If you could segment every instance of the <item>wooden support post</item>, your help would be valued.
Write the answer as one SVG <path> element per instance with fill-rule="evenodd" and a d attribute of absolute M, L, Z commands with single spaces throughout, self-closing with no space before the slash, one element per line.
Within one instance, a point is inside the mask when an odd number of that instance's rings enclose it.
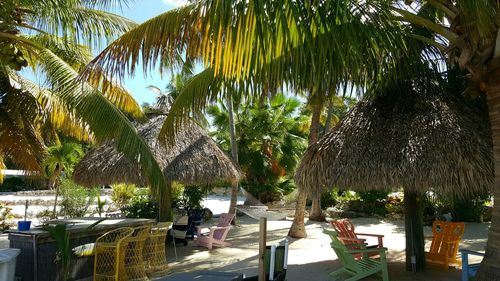
<path fill-rule="evenodd" d="M 423 194 L 408 190 L 405 187 L 404 192 L 405 220 L 406 250 L 406 270 L 420 272 L 425 271 L 425 253 L 424 248 L 425 244 L 423 232 Z"/>
<path fill-rule="evenodd" d="M 266 280 L 265 259 L 266 245 L 267 223 L 267 218 L 263 217 L 260 218 L 259 237 L 259 270 L 258 281 L 264 281 Z"/>

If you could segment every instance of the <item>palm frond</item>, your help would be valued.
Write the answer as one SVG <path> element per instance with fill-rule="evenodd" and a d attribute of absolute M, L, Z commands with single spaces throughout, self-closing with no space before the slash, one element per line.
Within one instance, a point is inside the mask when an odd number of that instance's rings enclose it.
<path fill-rule="evenodd" d="M 69 109 L 64 102 L 60 100 L 60 98 L 51 91 L 42 87 L 30 80 L 20 75 L 17 75 L 12 78 L 19 84 L 21 89 L 30 93 L 36 98 L 42 110 L 41 116 L 37 117 L 42 122 L 50 122 L 50 127 L 60 131 L 65 135 L 69 136 L 81 141 L 92 141 L 92 135 L 91 135 L 87 124 L 82 120 L 76 117 L 74 110 Z"/>
<path fill-rule="evenodd" d="M 26 38 L 39 46 L 43 46 L 49 50 L 67 63 L 76 71 L 80 70 L 93 58 L 90 48 L 86 46 L 67 41 L 60 37 L 47 34 L 43 34 Z M 101 80 L 97 81 L 93 80 L 87 81 L 93 86 L 99 90 L 102 94 L 116 106 L 136 119 L 141 119 L 145 117 L 141 107 L 129 92 L 118 84 L 106 79 L 106 75 L 101 75 Z M 34 69 L 36 67 L 37 59 L 31 60 Z"/>
<path fill-rule="evenodd" d="M 51 1 L 31 1 L 29 6 L 25 7 L 30 10 L 28 24 L 49 34 L 58 34 L 74 42 L 78 42 L 82 40 L 88 41 L 89 45 L 94 44 L 99 47 L 103 39 L 110 40 L 127 31 L 136 25 L 134 22 L 118 15 L 107 12 L 86 7 L 82 5 L 81 1 L 74 1 L 55 0 Z"/>
<path fill-rule="evenodd" d="M 160 141 L 170 145 L 174 144 L 175 138 L 175 134 L 181 130 L 189 121 L 190 112 L 202 112 L 210 100 L 215 100 L 220 93 L 221 85 L 221 81 L 214 78 L 213 71 L 212 69 L 207 69 L 189 79 L 175 100 L 171 107 L 168 115 L 160 131 L 159 136 Z"/>
<path fill-rule="evenodd" d="M 125 34 L 105 49 L 89 66 L 86 75 L 92 75 L 91 70 L 95 68 L 104 68 L 109 75 L 115 75 L 121 79 L 126 75 L 133 75 L 139 60 L 143 62 L 145 72 L 149 71 L 157 65 L 170 65 L 175 59 L 176 54 L 185 52 L 187 57 L 201 59 L 207 67 L 211 67 L 215 75 L 228 80 L 257 77 L 272 89 L 283 82 L 287 82 L 299 88 L 309 89 L 321 84 L 330 85 L 338 82 L 338 74 L 345 78 L 370 81 L 378 72 L 367 70 L 381 68 L 390 62 L 381 58 L 386 54 L 403 52 L 407 47 L 400 38 L 400 27 L 394 23 L 393 16 L 385 4 L 388 1 L 323 1 L 316 3 L 289 0 L 271 1 L 203 1 L 167 12 L 140 25 Z"/>
<path fill-rule="evenodd" d="M 88 124 L 96 139 L 101 142 L 108 140 L 114 140 L 117 150 L 124 153 L 132 162 L 137 162 L 141 170 L 148 177 L 151 188 L 156 191 L 167 188 L 167 186 L 161 170 L 153 156 L 146 142 L 138 135 L 136 130 L 123 113 L 94 88 L 87 83 L 81 82 L 77 79 L 77 73 L 68 65 L 54 54 L 47 50 L 40 53 L 40 58 L 43 64 L 43 68 L 51 82 L 53 87 L 53 93 L 56 95 L 83 120 Z"/>
<path fill-rule="evenodd" d="M 40 114 L 40 109 L 36 100 L 31 94 L 15 88 L 11 86 L 8 77 L 0 76 L 0 154 L 5 158 L 11 159 L 15 164 L 28 171 L 40 171 L 40 163 L 45 153 L 45 146 L 43 141 L 38 132 L 36 118 Z"/>
<path fill-rule="evenodd" d="M 0 152 L 0 170 L 6 169 L 6 166 L 4 162 L 2 154 Z M 0 184 L 3 184 L 4 178 L 4 177 L 3 173 L 0 173 Z"/>

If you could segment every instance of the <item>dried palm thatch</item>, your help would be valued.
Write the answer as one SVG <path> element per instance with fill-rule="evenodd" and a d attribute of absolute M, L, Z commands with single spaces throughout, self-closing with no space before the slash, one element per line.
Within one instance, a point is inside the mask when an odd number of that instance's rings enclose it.
<path fill-rule="evenodd" d="M 151 148 L 165 176 L 168 181 L 178 181 L 190 185 L 195 185 L 213 183 L 219 180 L 223 180 L 233 183 L 239 181 L 241 175 L 238 167 L 218 146 L 206 133 L 202 128 L 195 124 L 191 124 L 183 131 L 176 136 L 175 145 L 166 149 L 157 139 L 160 130 L 165 119 L 164 114 L 151 118 L 146 124 L 138 126 L 139 133 L 146 141 Z M 86 186 L 107 185 L 118 183 L 132 183 L 140 185 L 147 185 L 147 180 L 140 172 L 139 166 L 117 151 L 110 142 L 102 146 L 89 151 L 76 167 L 73 175 L 75 182 Z"/>
<path fill-rule="evenodd" d="M 461 98 L 447 94 L 429 95 L 411 93 L 395 95 L 374 96 L 358 103 L 351 111 L 335 128 L 307 150 L 294 177 L 299 187 L 318 192 L 324 188 L 337 188 L 354 190 L 407 188 L 414 191 L 432 188 L 436 191 L 459 196 L 467 196 L 474 192 L 483 192 L 493 187 L 494 171 L 491 138 L 488 118 L 469 105 Z"/>

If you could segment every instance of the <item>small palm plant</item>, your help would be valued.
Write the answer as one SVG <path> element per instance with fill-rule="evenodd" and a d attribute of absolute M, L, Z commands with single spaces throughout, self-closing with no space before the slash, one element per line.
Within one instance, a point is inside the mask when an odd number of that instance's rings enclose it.
<path fill-rule="evenodd" d="M 44 162 L 45 166 L 45 171 L 49 179 L 49 187 L 56 190 L 54 206 L 53 211 L 53 216 L 56 217 L 56 212 L 57 202 L 60 190 L 60 178 L 64 175 L 69 177 L 72 173 L 74 165 L 80 160 L 83 155 L 83 150 L 80 144 L 68 142 L 60 145 L 49 147 L 48 151 L 48 155 Z"/>

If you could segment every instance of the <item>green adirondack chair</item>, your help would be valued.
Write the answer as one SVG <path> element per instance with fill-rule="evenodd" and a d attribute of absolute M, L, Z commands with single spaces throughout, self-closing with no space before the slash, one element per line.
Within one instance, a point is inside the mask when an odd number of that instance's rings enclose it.
<path fill-rule="evenodd" d="M 344 281 L 354 281 L 359 280 L 371 275 L 377 274 L 381 276 L 383 281 L 389 281 L 387 265 L 385 253 L 388 248 L 378 248 L 366 249 L 366 245 L 362 244 L 353 245 L 358 249 L 352 250 L 348 249 L 338 238 L 336 232 L 327 230 L 322 232 L 329 235 L 332 241 L 331 246 L 337 255 L 339 260 L 343 267 L 342 268 L 331 273 L 330 276 L 335 278 L 339 275 L 349 275 L 350 277 Z M 376 250 L 380 255 L 380 259 L 374 259 L 369 257 L 368 254 Z M 361 259 L 355 260 L 352 254 L 362 254 Z"/>

